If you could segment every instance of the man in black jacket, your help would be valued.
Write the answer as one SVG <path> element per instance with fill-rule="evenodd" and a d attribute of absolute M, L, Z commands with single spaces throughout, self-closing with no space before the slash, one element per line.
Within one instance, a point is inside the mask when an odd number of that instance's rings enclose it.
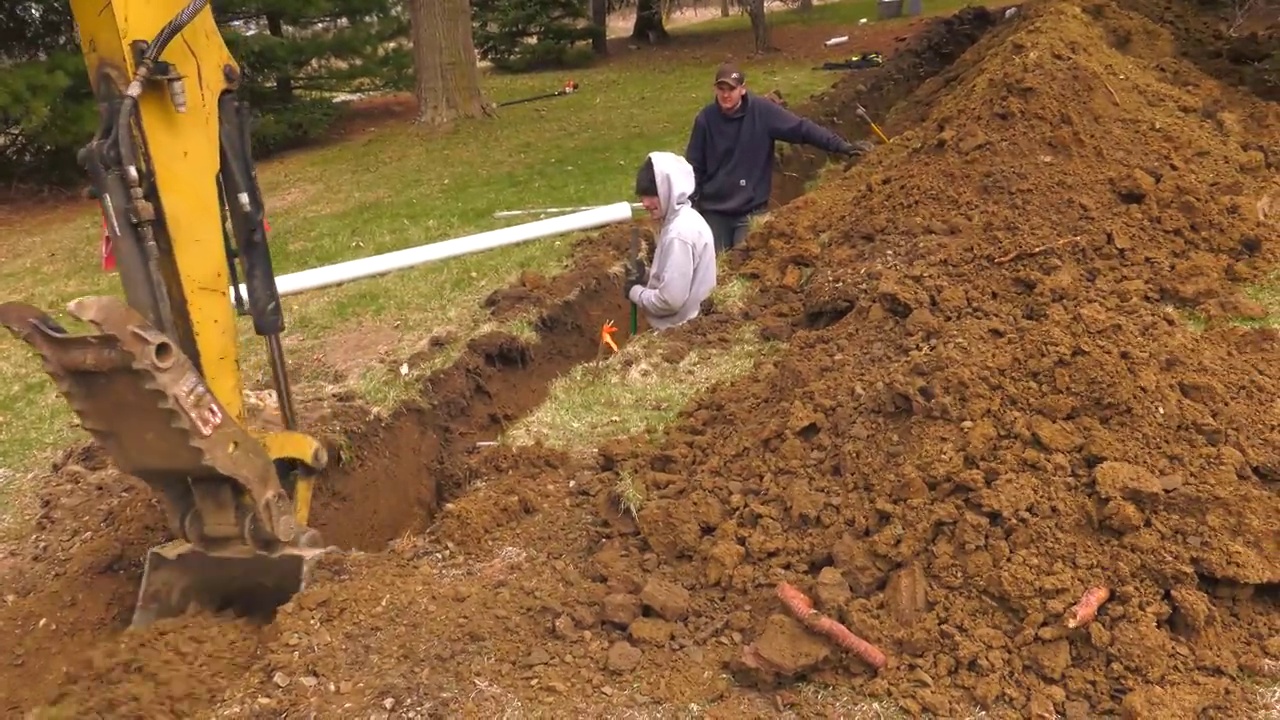
<path fill-rule="evenodd" d="M 776 141 L 809 145 L 835 154 L 852 155 L 870 150 L 870 143 L 853 143 L 763 97 L 749 94 L 745 85 L 745 76 L 735 64 L 725 63 L 719 67 L 715 77 L 716 99 L 701 110 L 695 119 L 685 154 L 695 173 L 696 187 L 694 206 L 706 220 L 712 229 L 717 252 L 722 252 L 736 246 L 747 234 L 751 216 L 765 209 L 770 196 Z"/>

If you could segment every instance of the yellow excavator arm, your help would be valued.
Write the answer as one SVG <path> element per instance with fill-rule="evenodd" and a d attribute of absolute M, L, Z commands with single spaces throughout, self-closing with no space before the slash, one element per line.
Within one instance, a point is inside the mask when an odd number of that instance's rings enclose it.
<path fill-rule="evenodd" d="M 83 297 L 70 303 L 68 312 L 95 327 L 97 334 L 73 335 L 42 311 L 18 301 L 0 305 L 0 323 L 42 355 L 44 367 L 89 432 L 123 471 L 144 481 L 163 502 L 174 541 L 149 551 L 133 625 L 183 613 L 192 605 L 247 614 L 269 613 L 303 586 L 310 561 L 324 549 L 317 532 L 307 528 L 312 479 L 328 462 L 322 444 L 298 430 L 280 338 L 284 320 L 265 232 L 264 209 L 251 156 L 247 108 L 236 95 L 241 73 L 219 33 L 207 0 L 69 0 L 101 117 L 100 129 L 80 154 L 112 240 L 124 296 Z M 246 430 L 237 338 L 237 309 L 251 316 L 256 333 L 265 338 L 284 431 L 260 432 Z"/>

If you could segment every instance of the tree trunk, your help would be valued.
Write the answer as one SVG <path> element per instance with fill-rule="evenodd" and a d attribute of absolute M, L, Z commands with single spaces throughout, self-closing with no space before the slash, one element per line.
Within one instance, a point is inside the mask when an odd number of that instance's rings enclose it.
<path fill-rule="evenodd" d="M 591 9 L 592 23 L 596 31 L 592 39 L 593 51 L 598 55 L 607 55 L 608 51 L 607 30 L 608 0 L 591 0 Z"/>
<path fill-rule="evenodd" d="M 418 109 L 417 122 L 432 125 L 444 124 L 460 118 L 479 117 L 488 113 L 481 90 L 473 38 L 469 0 L 409 0 L 415 82 L 414 86 Z"/>
<path fill-rule="evenodd" d="M 722 18 L 726 18 L 730 16 L 730 0 L 720 0 L 720 13 Z"/>
<path fill-rule="evenodd" d="M 764 0 L 749 0 L 749 13 L 755 44 L 755 50 L 757 54 L 764 54 L 770 51 L 769 32 L 765 12 Z"/>
<path fill-rule="evenodd" d="M 290 103 L 293 98 L 293 88 L 292 77 L 288 75 L 278 75 L 275 80 L 277 98 L 282 103 Z M 269 35 L 276 38 L 284 38 L 282 18 L 278 13 L 268 13 L 266 17 Z"/>
<path fill-rule="evenodd" d="M 638 0 L 635 21 L 631 37 L 633 41 L 655 44 L 667 41 L 669 36 L 664 26 L 659 0 Z"/>
<path fill-rule="evenodd" d="M 800 0 L 799 5 L 799 10 L 802 12 L 807 12 L 812 10 L 814 6 L 813 4 L 813 0 Z"/>

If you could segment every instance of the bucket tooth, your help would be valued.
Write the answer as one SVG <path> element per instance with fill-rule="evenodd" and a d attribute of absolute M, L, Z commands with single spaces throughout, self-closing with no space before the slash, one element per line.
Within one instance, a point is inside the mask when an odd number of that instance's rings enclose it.
<path fill-rule="evenodd" d="M 44 369 L 79 418 L 82 426 L 106 450 L 119 470 L 144 481 L 163 504 L 174 541 L 149 551 L 134 618 L 135 626 L 183 613 L 193 606 L 251 616 L 268 614 L 304 586 L 311 561 L 322 552 L 315 532 L 297 524 L 292 501 L 282 487 L 274 462 L 260 442 L 228 414 L 182 349 L 118 297 L 82 297 L 68 305 L 73 315 L 97 327 L 97 334 L 72 335 L 43 311 L 24 303 L 0 303 L 0 323 L 40 354 Z"/>

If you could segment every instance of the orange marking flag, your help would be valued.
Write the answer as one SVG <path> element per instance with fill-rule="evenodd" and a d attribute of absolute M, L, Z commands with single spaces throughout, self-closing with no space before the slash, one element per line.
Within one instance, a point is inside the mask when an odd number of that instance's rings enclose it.
<path fill-rule="evenodd" d="M 615 354 L 620 350 L 611 336 L 617 330 L 612 321 L 606 321 L 601 331 L 601 342 L 611 348 Z"/>

